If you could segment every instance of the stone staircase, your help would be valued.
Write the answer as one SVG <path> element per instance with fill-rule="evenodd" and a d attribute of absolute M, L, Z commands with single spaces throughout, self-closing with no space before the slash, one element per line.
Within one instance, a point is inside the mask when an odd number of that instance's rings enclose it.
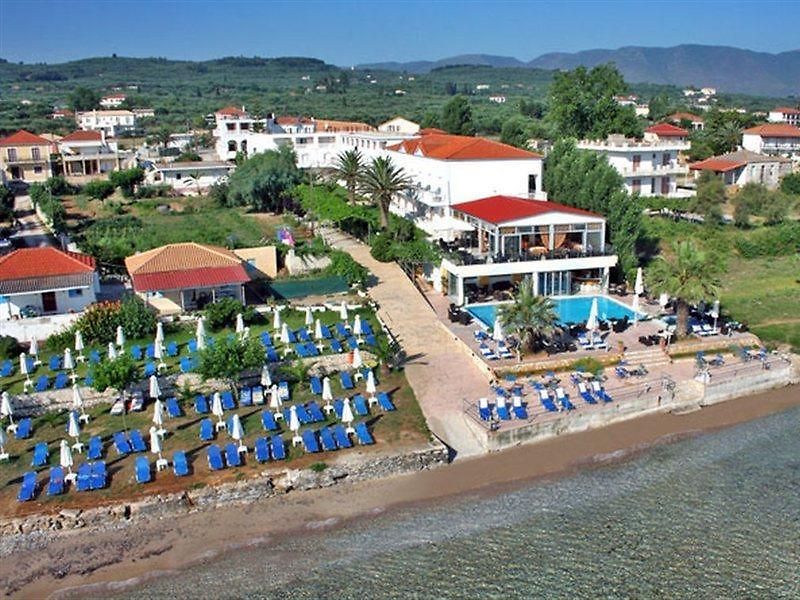
<path fill-rule="evenodd" d="M 658 366 L 670 364 L 670 357 L 664 353 L 659 347 L 654 347 L 640 350 L 626 351 L 624 357 L 630 367 L 636 367 L 643 364 L 647 369 Z"/>

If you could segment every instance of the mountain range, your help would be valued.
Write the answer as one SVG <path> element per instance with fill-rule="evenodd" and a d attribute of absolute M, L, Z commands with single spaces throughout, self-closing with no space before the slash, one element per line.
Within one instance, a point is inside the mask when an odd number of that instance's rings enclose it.
<path fill-rule="evenodd" d="M 581 65 L 588 67 L 613 62 L 629 82 L 665 84 L 680 86 L 715 87 L 719 92 L 781 97 L 800 95 L 800 49 L 773 54 L 725 46 L 693 45 L 680 45 L 666 48 L 630 46 L 614 49 L 599 49 L 568 53 L 553 53 L 545 54 L 526 62 L 510 57 L 481 54 L 465 54 L 434 61 L 388 62 L 357 65 L 362 69 L 380 69 L 413 73 L 426 73 L 439 68 L 456 65 L 478 65 L 496 67 L 516 67 L 546 69 L 572 69 Z"/>

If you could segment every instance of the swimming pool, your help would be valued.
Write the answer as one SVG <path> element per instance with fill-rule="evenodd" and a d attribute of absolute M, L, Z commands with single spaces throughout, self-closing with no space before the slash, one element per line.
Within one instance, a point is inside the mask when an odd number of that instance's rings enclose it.
<path fill-rule="evenodd" d="M 631 321 L 634 317 L 634 312 L 627 306 L 618 301 L 606 296 L 600 295 L 596 296 L 585 296 L 551 297 L 560 325 L 584 324 L 588 317 L 592 302 L 596 298 L 598 302 L 598 315 L 600 320 L 621 319 L 627 316 Z M 497 307 L 504 303 L 493 303 L 491 304 L 478 304 L 465 307 L 473 316 L 489 328 L 493 327 L 497 312 Z M 638 318 L 644 318 L 645 314 L 639 313 Z"/>

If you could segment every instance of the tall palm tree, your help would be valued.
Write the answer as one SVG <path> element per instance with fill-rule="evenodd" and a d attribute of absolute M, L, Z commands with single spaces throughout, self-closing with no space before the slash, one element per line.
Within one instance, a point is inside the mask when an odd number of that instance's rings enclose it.
<path fill-rule="evenodd" d="M 531 351 L 535 351 L 542 339 L 553 334 L 556 329 L 558 318 L 551 300 L 544 296 L 537 296 L 534 292 L 532 279 L 527 279 L 520 284 L 519 289 L 513 303 L 501 307 L 499 313 L 500 321 L 506 331 L 511 331 L 515 333 L 524 347 Z"/>
<path fill-rule="evenodd" d="M 358 149 L 352 149 L 340 153 L 336 158 L 334 166 L 335 172 L 338 178 L 344 181 L 348 193 L 348 197 L 351 205 L 355 204 L 358 183 L 364 169 L 363 157 Z"/>
<path fill-rule="evenodd" d="M 657 293 L 667 293 L 675 299 L 677 318 L 677 337 L 684 337 L 688 330 L 689 306 L 718 296 L 720 267 L 717 261 L 692 241 L 675 242 L 670 256 L 659 256 L 646 273 L 650 289 Z"/>
<path fill-rule="evenodd" d="M 380 224 L 382 229 L 387 229 L 389 220 L 389 209 L 391 202 L 396 195 L 408 189 L 412 182 L 403 169 L 394 165 L 389 157 L 379 157 L 374 159 L 364 172 L 360 180 L 362 192 L 371 197 L 373 201 L 380 209 Z"/>

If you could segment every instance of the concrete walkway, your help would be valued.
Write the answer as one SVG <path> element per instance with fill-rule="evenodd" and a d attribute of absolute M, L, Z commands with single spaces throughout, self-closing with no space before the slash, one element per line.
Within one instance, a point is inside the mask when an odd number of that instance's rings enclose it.
<path fill-rule="evenodd" d="M 56 245 L 56 241 L 44 227 L 32 205 L 30 196 L 26 195 L 19 195 L 15 197 L 14 209 L 19 226 L 17 230 L 11 237 L 16 240 L 15 246 L 21 247 L 34 247 L 51 246 Z"/>
<path fill-rule="evenodd" d="M 368 292 L 379 305 L 378 314 L 397 338 L 407 355 L 405 370 L 407 379 L 414 391 L 431 431 L 455 451 L 460 458 L 485 452 L 465 421 L 466 417 L 463 411 L 463 400 L 474 401 L 488 391 L 489 379 L 463 350 L 458 342 L 442 328 L 435 313 L 405 274 L 396 263 L 381 263 L 371 257 L 368 246 L 337 230 L 327 229 L 320 233 L 332 246 L 347 252 L 374 275 L 377 280 Z"/>

